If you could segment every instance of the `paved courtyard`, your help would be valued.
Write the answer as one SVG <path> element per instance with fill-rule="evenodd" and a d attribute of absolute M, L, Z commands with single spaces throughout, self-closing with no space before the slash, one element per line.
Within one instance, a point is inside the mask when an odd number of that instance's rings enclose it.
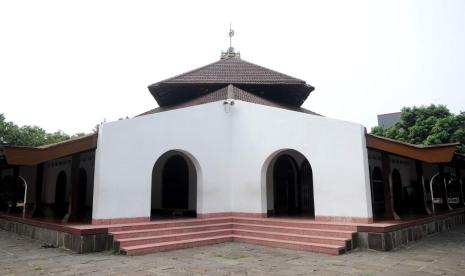
<path fill-rule="evenodd" d="M 236 243 L 231 243 L 132 257 L 114 255 L 110 252 L 87 254 L 77 254 L 58 248 L 45 248 L 42 243 L 0 230 L 0 275 L 117 275 L 280 275 L 303 275 L 307 274 L 320 275 L 465 275 L 465 226 L 461 226 L 452 231 L 434 235 L 412 245 L 392 252 L 382 252 L 359 250 L 340 256 L 331 256 Z"/>

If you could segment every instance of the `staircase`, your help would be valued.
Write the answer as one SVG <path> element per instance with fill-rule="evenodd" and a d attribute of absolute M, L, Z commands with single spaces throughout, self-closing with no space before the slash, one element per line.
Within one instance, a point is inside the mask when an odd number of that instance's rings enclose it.
<path fill-rule="evenodd" d="M 110 226 L 108 231 L 113 237 L 114 245 L 122 254 L 131 255 L 137 255 L 206 245 L 234 241 L 288 249 L 337 255 L 342 254 L 354 248 L 353 239 L 357 226 L 352 224 L 317 222 L 309 220 L 291 219 L 228 217 L 218 217 L 220 218 L 168 220 Z"/>

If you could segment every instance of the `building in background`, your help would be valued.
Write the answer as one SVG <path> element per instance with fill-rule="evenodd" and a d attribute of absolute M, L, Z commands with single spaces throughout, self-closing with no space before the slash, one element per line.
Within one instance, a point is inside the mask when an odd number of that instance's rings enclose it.
<path fill-rule="evenodd" d="M 378 121 L 378 126 L 385 128 L 388 128 L 393 126 L 401 121 L 401 112 L 395 112 L 391 113 L 381 114 L 377 115 Z"/>

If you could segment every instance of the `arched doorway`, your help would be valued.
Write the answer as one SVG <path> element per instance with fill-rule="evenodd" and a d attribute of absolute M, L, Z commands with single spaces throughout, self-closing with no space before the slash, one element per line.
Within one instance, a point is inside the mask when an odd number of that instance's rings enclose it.
<path fill-rule="evenodd" d="M 272 159 L 268 166 L 266 174 L 267 206 L 269 216 L 314 216 L 313 176 L 311 166 L 307 159 L 300 153 L 294 150 L 285 150 Z"/>
<path fill-rule="evenodd" d="M 394 209 L 397 215 L 402 216 L 403 214 L 403 192 L 401 175 L 397 169 L 392 170 L 391 179 L 392 183 L 393 197 Z"/>
<path fill-rule="evenodd" d="M 88 184 L 86 171 L 84 168 L 80 168 L 79 171 L 79 178 L 78 199 L 78 204 L 77 209 L 78 217 L 82 219 L 86 217 L 87 210 L 86 210 L 87 190 L 87 182 Z"/>
<path fill-rule="evenodd" d="M 290 214 L 295 213 L 298 202 L 296 202 L 296 198 L 298 178 L 298 173 L 295 162 L 289 155 L 284 154 L 278 157 L 274 166 L 273 174 L 274 192 L 274 210 L 276 215 L 283 214 Z"/>
<path fill-rule="evenodd" d="M 187 162 L 182 156 L 178 155 L 174 155 L 167 160 L 164 166 L 162 174 L 162 209 L 184 210 L 188 208 L 189 184 L 189 171 L 188 167 Z"/>
<path fill-rule="evenodd" d="M 21 177 L 17 177 L 10 175 L 11 176 L 6 176 L 2 179 L 0 189 L 0 211 L 7 211 L 13 213 L 18 212 L 22 209 L 16 207 L 21 207 L 25 206 L 24 200 L 26 188 L 25 183 Z"/>
<path fill-rule="evenodd" d="M 180 151 L 173 150 L 162 155 L 156 162 L 153 168 L 152 175 L 152 189 L 151 212 L 152 218 L 183 216 L 196 217 L 197 191 L 197 173 L 196 168 L 190 157 L 186 154 Z"/>
<path fill-rule="evenodd" d="M 376 166 L 373 170 L 371 178 L 372 190 L 372 202 L 373 214 L 375 218 L 379 218 L 384 216 L 385 210 L 384 184 L 383 179 L 382 172 L 380 168 Z"/>
<path fill-rule="evenodd" d="M 56 183 L 54 207 L 54 216 L 57 218 L 61 218 L 68 213 L 69 204 L 66 197 L 67 179 L 66 173 L 64 171 L 60 171 L 57 177 Z"/>

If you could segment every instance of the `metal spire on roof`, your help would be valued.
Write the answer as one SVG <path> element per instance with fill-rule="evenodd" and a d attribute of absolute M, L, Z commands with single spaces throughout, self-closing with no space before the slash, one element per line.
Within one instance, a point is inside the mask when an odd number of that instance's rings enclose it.
<path fill-rule="evenodd" d="M 234 47 L 232 47 L 232 37 L 233 37 L 235 33 L 230 24 L 229 37 L 230 44 L 228 50 L 225 52 L 222 51 L 221 55 L 221 59 L 236 58 L 240 58 L 240 53 L 234 51 Z"/>
<path fill-rule="evenodd" d="M 229 37 L 230 39 L 230 45 L 229 49 L 233 49 L 232 46 L 232 38 L 234 35 L 234 31 L 231 27 L 231 23 L 230 25 Z"/>

